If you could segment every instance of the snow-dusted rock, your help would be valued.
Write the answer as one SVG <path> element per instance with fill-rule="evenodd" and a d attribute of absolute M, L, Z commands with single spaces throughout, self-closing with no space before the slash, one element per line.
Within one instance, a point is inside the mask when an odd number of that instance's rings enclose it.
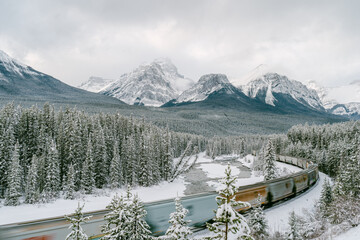
<path fill-rule="evenodd" d="M 177 68 L 173 65 L 169 59 L 157 59 L 150 63 L 141 65 L 132 72 L 124 74 L 117 80 L 101 91 L 100 93 L 107 95 L 112 96 L 132 105 L 134 104 L 152 106 L 160 106 L 172 99 L 176 98 L 181 92 L 192 85 L 193 81 L 181 75 L 177 72 Z"/>
<path fill-rule="evenodd" d="M 45 74 L 43 74 L 22 63 L 11 57 L 1 50 L 0 51 L 0 64 L 4 69 L 6 71 L 15 75 L 18 75 L 22 76 L 27 75 L 40 76 Z M 8 81 L 4 75 L 4 71 L 0 71 L 0 80 L 7 81 Z"/>
<path fill-rule="evenodd" d="M 111 84 L 117 80 L 113 79 L 107 79 L 99 77 L 91 76 L 88 80 L 82 83 L 78 86 L 80 88 L 91 92 L 95 92 L 95 93 L 99 92 L 107 87 Z"/>
<path fill-rule="evenodd" d="M 294 100 L 299 103 L 305 106 L 318 110 L 323 110 L 322 104 L 315 90 L 309 89 L 303 84 L 298 81 L 288 79 L 286 76 L 280 75 L 276 73 L 267 73 L 260 76 L 256 76 L 256 78 L 251 80 L 249 83 L 241 87 L 241 89 L 244 93 L 246 95 L 251 98 L 257 98 L 272 106 L 277 106 L 278 99 L 273 95 L 277 94 L 281 94 L 290 96 Z"/>
<path fill-rule="evenodd" d="M 226 93 L 230 94 L 234 93 L 234 88 L 226 76 L 227 75 L 221 74 L 209 74 L 202 76 L 196 84 L 189 89 L 185 91 L 176 99 L 175 103 L 190 102 L 197 102 L 205 100 L 210 94 L 216 91 L 223 89 Z"/>

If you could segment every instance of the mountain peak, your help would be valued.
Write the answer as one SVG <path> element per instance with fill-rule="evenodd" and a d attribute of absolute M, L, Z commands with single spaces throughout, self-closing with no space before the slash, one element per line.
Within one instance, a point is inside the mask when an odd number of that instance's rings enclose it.
<path fill-rule="evenodd" d="M 197 102 L 205 100 L 208 96 L 214 92 L 221 90 L 224 90 L 227 94 L 231 94 L 234 93 L 234 88 L 229 81 L 226 75 L 222 74 L 205 74 L 207 75 L 203 75 L 195 85 L 189 89 L 185 91 L 176 99 L 176 103 L 189 102 Z"/>
<path fill-rule="evenodd" d="M 251 81 L 246 85 L 241 88 L 244 94 L 252 98 L 256 98 L 270 105 L 275 106 L 279 104 L 285 104 L 285 102 L 283 103 L 278 102 L 279 98 L 284 99 L 281 101 L 289 101 L 318 110 L 323 110 L 322 104 L 316 92 L 316 91 L 307 88 L 305 85 L 298 81 L 288 79 L 287 77 L 273 72 L 268 72 L 261 76 L 257 76 Z"/>
<path fill-rule="evenodd" d="M 152 62 L 141 65 L 131 72 L 126 74 L 121 75 L 119 79 L 101 91 L 101 93 L 115 97 L 129 104 L 141 104 L 149 106 L 160 106 L 172 99 L 176 98 L 181 92 L 193 85 L 193 81 L 179 74 L 175 65 L 167 58 L 158 58 Z"/>

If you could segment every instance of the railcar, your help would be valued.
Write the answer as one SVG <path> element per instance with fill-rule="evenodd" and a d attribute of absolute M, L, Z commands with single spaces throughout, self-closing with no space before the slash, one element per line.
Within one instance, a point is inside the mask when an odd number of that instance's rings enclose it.
<path fill-rule="evenodd" d="M 305 169 L 300 172 L 276 179 L 240 187 L 235 195 L 236 201 L 245 201 L 254 204 L 258 196 L 261 195 L 261 203 L 270 205 L 274 202 L 294 195 L 308 188 L 318 180 L 319 176 L 317 166 L 306 160 L 284 156 L 277 156 L 278 161 L 298 166 Z M 69 231 L 68 227 L 69 223 L 62 217 L 56 217 L 41 220 L 5 225 L 0 226 L 0 239 L 13 240 L 50 240 L 65 239 Z M 203 225 L 214 217 L 214 210 L 218 207 L 215 199 L 217 195 L 216 191 L 183 197 L 182 200 L 182 205 L 190 211 L 186 219 L 191 221 L 190 225 L 195 227 Z M 146 203 L 145 208 L 147 212 L 146 220 L 150 226 L 154 235 L 160 235 L 164 233 L 168 227 L 169 214 L 175 211 L 174 199 Z M 86 216 L 93 216 L 90 221 L 83 225 L 83 228 L 89 236 L 94 236 L 90 239 L 95 239 L 100 236 L 101 226 L 104 225 L 104 216 L 108 210 L 100 210 L 102 211 L 87 212 Z M 246 210 L 246 208 L 240 208 L 236 210 Z"/>

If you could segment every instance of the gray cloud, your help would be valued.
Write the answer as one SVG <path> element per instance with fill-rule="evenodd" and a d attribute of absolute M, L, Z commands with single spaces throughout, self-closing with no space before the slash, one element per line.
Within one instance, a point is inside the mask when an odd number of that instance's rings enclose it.
<path fill-rule="evenodd" d="M 196 1 L 168 1 L 164 0 L 122 1 L 113 0 L 103 1 L 92 0 L 72 1 L 50 1 L 2 0 L 0 4 L 0 48 L 20 60 L 71 85 L 77 85 L 92 75 L 114 78 L 131 70 L 143 62 L 159 57 L 170 57 L 181 73 L 196 80 L 203 74 L 214 72 L 226 73 L 230 78 L 240 79 L 250 70 L 260 64 L 267 64 L 277 71 L 299 81 L 315 80 L 326 86 L 336 86 L 359 79 L 360 73 L 360 17 L 357 12 L 360 7 L 360 1 L 288 1 L 282 0 L 264 1 L 228 1 L 224 0 Z"/>

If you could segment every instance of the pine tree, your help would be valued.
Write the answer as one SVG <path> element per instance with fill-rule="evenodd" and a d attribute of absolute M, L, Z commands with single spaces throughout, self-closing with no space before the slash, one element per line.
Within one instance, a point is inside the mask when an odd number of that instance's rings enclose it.
<path fill-rule="evenodd" d="M 97 188 L 102 188 L 107 182 L 107 171 L 106 166 L 108 166 L 107 163 L 107 158 L 105 142 L 104 133 L 102 128 L 101 127 L 100 123 L 97 123 L 96 130 L 92 138 L 93 142 L 93 156 L 95 171 L 95 184 Z"/>
<path fill-rule="evenodd" d="M 268 231 L 267 233 L 268 228 L 267 221 L 265 217 L 265 215 L 263 211 L 263 207 L 261 205 L 261 195 L 259 195 L 256 201 L 256 203 L 252 208 L 249 213 L 249 216 L 247 217 L 248 221 L 248 224 L 251 230 L 251 234 L 254 238 L 256 240 L 266 240 L 268 237 Z"/>
<path fill-rule="evenodd" d="M 270 139 L 265 149 L 264 156 L 264 163 L 265 165 L 263 170 L 264 176 L 264 180 L 270 180 L 278 177 L 278 171 L 275 164 L 276 162 L 275 153 L 273 145 Z"/>
<path fill-rule="evenodd" d="M 117 141 L 116 141 L 113 148 L 113 157 L 111 161 L 110 168 L 110 185 L 112 189 L 118 188 L 120 187 L 121 179 L 121 164 L 119 151 Z"/>
<path fill-rule="evenodd" d="M 124 231 L 126 232 L 128 240 L 144 240 L 151 239 L 151 233 L 150 228 L 146 221 L 145 222 L 145 217 L 147 213 L 142 203 L 136 193 L 134 197 L 130 197 L 129 190 L 127 196 L 125 200 L 126 207 L 127 207 L 130 214 L 129 215 L 129 222 L 128 226 L 125 227 Z"/>
<path fill-rule="evenodd" d="M 48 149 L 47 159 L 46 178 L 45 185 L 44 189 L 46 198 L 48 200 L 53 200 L 57 198 L 59 194 L 60 188 L 60 170 L 58 158 L 58 153 L 56 147 L 55 141 L 53 140 L 52 139 L 50 147 Z"/>
<path fill-rule="evenodd" d="M 79 203 L 78 206 L 73 215 L 69 216 L 65 216 L 66 220 L 70 222 L 69 230 L 70 228 L 71 230 L 70 235 L 69 233 L 65 239 L 66 240 L 86 240 L 90 239 L 88 237 L 83 230 L 81 226 L 82 223 L 86 223 L 91 217 L 92 216 L 87 216 L 86 218 L 82 212 L 84 205 L 82 206 L 81 207 Z"/>
<path fill-rule="evenodd" d="M 322 190 L 319 202 L 320 212 L 324 218 L 329 216 L 329 209 L 330 205 L 333 201 L 333 198 L 332 189 L 328 180 L 326 178 L 322 189 Z"/>
<path fill-rule="evenodd" d="M 175 207 L 176 211 L 170 214 L 170 219 L 169 221 L 170 225 L 165 234 L 168 240 L 187 240 L 191 239 L 188 237 L 193 233 L 187 225 L 190 221 L 185 220 L 185 218 L 189 211 L 183 207 L 181 203 L 180 198 L 176 198 L 175 201 Z"/>
<path fill-rule="evenodd" d="M 7 127 L 3 129 L 2 128 L 3 134 L 0 134 L 0 198 L 3 198 L 5 194 L 5 191 L 8 186 L 8 175 L 10 171 L 9 167 L 10 167 L 11 162 L 10 162 L 13 151 L 14 145 L 14 132 L 13 123 L 11 122 L 8 124 L 4 124 L 6 125 L 2 127 Z M 8 125 L 10 126 L 5 126 Z"/>
<path fill-rule="evenodd" d="M 65 198 L 68 199 L 74 199 L 75 197 L 75 172 L 74 168 L 72 164 L 70 164 L 67 176 L 67 179 L 66 184 L 64 188 L 65 194 Z"/>
<path fill-rule="evenodd" d="M 288 240 L 301 240 L 303 239 L 300 234 L 300 231 L 299 220 L 297 216 L 293 210 L 290 214 L 289 219 L 289 224 L 290 230 L 288 234 Z"/>
<path fill-rule="evenodd" d="M 110 211 L 109 213 L 105 215 L 104 219 L 106 223 L 102 228 L 102 233 L 103 231 L 104 235 L 102 239 L 106 239 L 127 240 L 127 234 L 125 230 L 127 227 L 129 223 L 130 215 L 129 217 L 129 212 L 125 205 L 124 200 L 125 199 L 121 196 L 115 195 L 112 199 L 110 203 L 106 208 Z"/>
<path fill-rule="evenodd" d="M 216 235 L 208 239 L 215 239 L 228 240 L 229 234 L 237 235 L 243 237 L 247 237 L 248 239 L 252 239 L 249 235 L 250 229 L 246 222 L 246 219 L 233 208 L 241 206 L 244 207 L 250 204 L 243 202 L 235 201 L 236 186 L 234 185 L 236 178 L 231 175 L 231 169 L 229 163 L 225 171 L 226 176 L 220 181 L 223 187 L 219 191 L 219 196 L 217 197 L 218 209 L 217 209 L 213 224 L 207 224 L 208 229 Z"/>
<path fill-rule="evenodd" d="M 19 163 L 19 145 L 20 144 L 16 143 L 14 150 L 12 154 L 10 169 L 10 172 L 8 176 L 8 185 L 9 185 L 6 193 L 5 204 L 6 205 L 11 206 L 15 206 L 20 204 L 19 199 L 21 195 L 21 177 L 22 171 L 21 167 Z"/>
<path fill-rule="evenodd" d="M 39 201 L 39 192 L 38 173 L 38 159 L 34 154 L 32 160 L 32 162 L 29 171 L 28 170 L 27 181 L 25 191 L 25 203 L 33 204 Z"/>
<path fill-rule="evenodd" d="M 93 191 L 95 187 L 95 180 L 94 173 L 93 169 L 94 169 L 93 159 L 91 147 L 91 138 L 89 138 L 88 145 L 87 144 L 86 158 L 84 164 L 83 162 L 83 166 L 81 174 L 81 189 L 84 190 L 85 194 L 91 194 Z"/>

